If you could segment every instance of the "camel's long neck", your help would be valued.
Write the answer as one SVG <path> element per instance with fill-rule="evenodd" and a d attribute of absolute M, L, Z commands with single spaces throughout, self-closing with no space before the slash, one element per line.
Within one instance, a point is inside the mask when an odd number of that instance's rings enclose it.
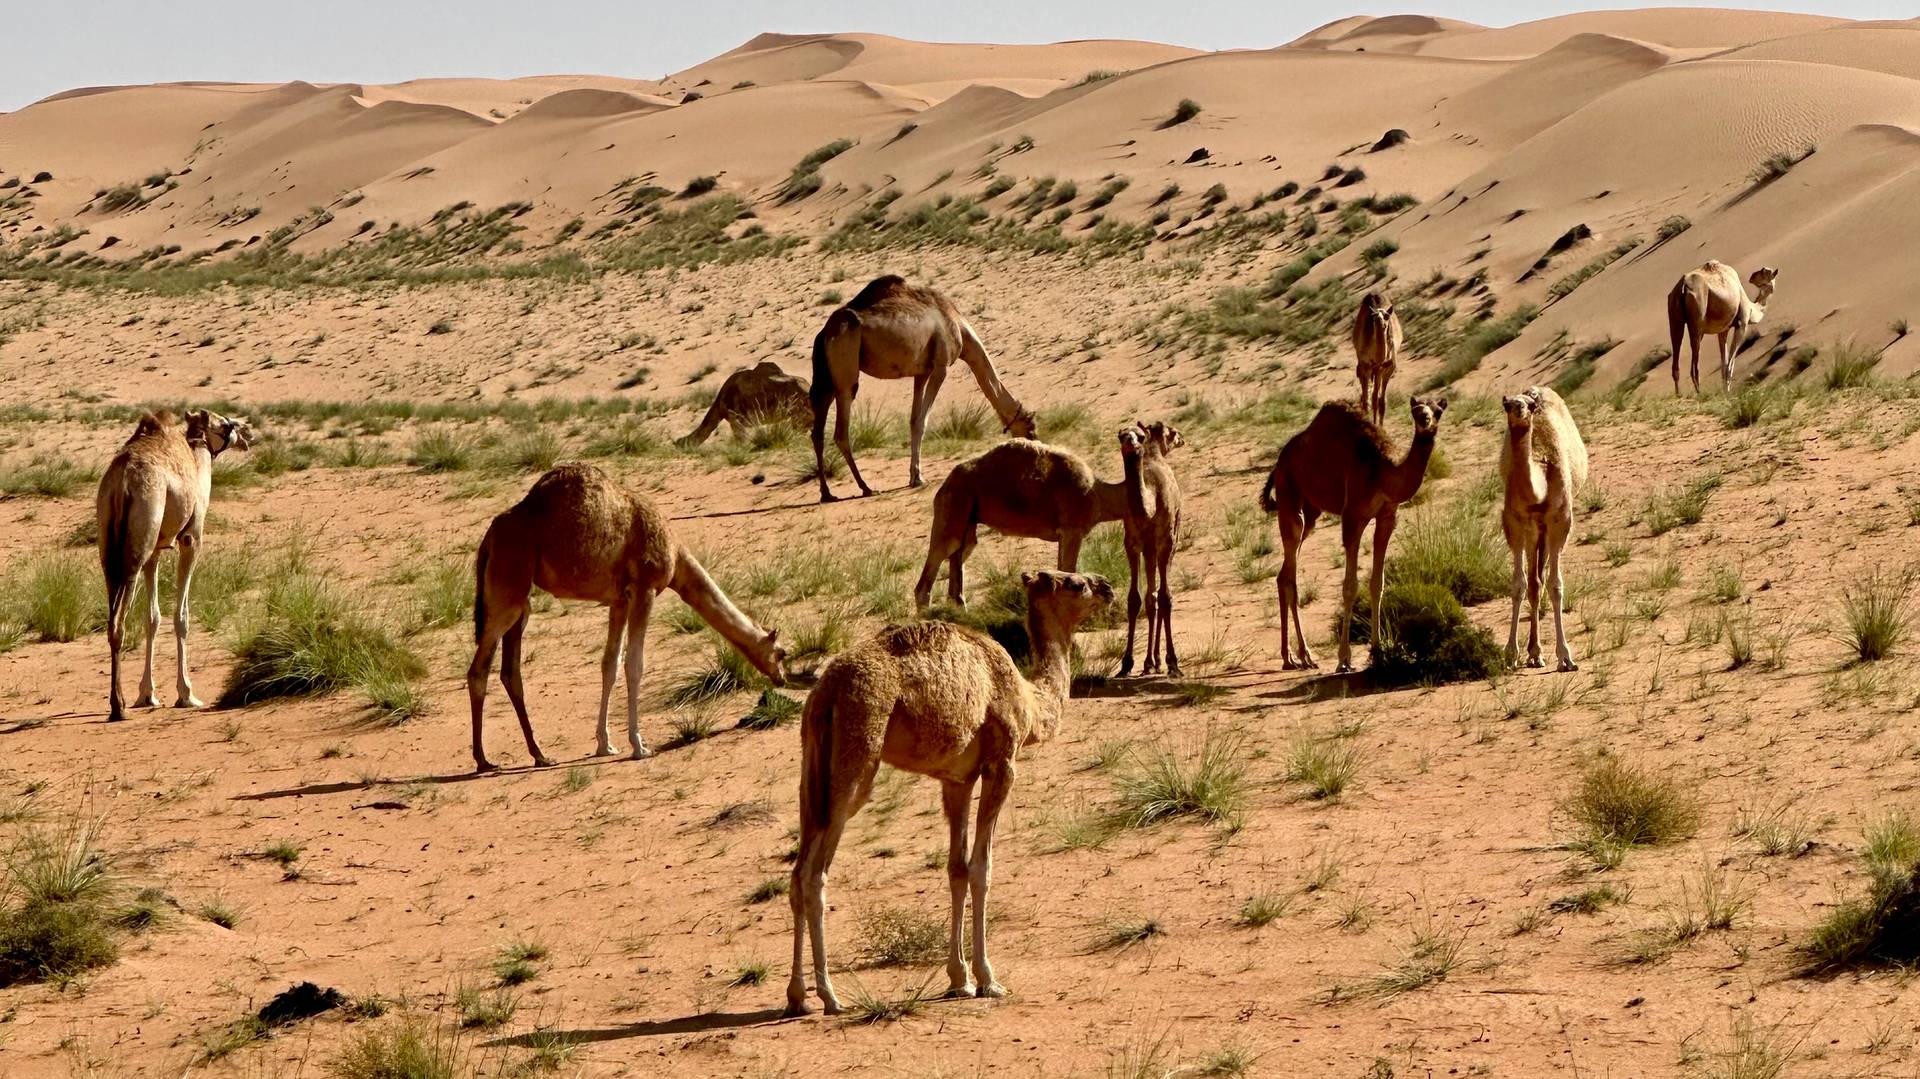
<path fill-rule="evenodd" d="M 1026 744 L 1048 742 L 1057 734 L 1071 687 L 1071 662 L 1072 632 L 1038 616 L 1030 610 L 1028 616 L 1028 630 L 1036 658 L 1031 686 L 1034 711 L 1029 729 L 1025 733 Z"/>
<path fill-rule="evenodd" d="M 1123 453 L 1124 487 L 1127 503 L 1127 512 L 1130 517 L 1143 519 L 1150 516 L 1152 511 L 1147 503 L 1147 495 L 1139 453 Z"/>
<path fill-rule="evenodd" d="M 1409 500 L 1416 494 L 1424 479 L 1428 463 L 1434 449 L 1436 438 L 1434 430 L 1417 433 L 1402 460 L 1390 467 L 1382 478 L 1382 492 L 1399 504 Z"/>
<path fill-rule="evenodd" d="M 775 674 L 770 636 L 737 608 L 692 555 L 683 550 L 678 552 L 669 586 L 717 632 L 765 674 Z"/>
<path fill-rule="evenodd" d="M 961 358 L 973 373 L 983 393 L 1003 425 L 1009 425 L 1021 411 L 1020 404 L 1001 381 L 987 352 L 971 326 L 961 321 L 962 343 Z"/>
<path fill-rule="evenodd" d="M 1509 462 L 1505 480 L 1510 503 L 1516 495 L 1525 505 L 1536 506 L 1545 503 L 1548 494 L 1545 471 L 1531 450 L 1531 426 L 1519 428 L 1509 428 L 1507 453 Z"/>

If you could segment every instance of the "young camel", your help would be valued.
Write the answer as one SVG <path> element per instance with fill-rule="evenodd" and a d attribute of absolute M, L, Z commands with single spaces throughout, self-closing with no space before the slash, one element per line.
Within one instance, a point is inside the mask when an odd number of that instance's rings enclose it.
<path fill-rule="evenodd" d="M 1167 458 L 1173 449 L 1185 445 L 1183 437 L 1170 425 L 1156 422 L 1119 432 L 1130 508 L 1125 520 L 1125 542 L 1130 578 L 1128 597 L 1128 630 L 1126 648 L 1118 677 L 1128 677 L 1133 667 L 1136 621 L 1142 607 L 1141 576 L 1142 562 L 1145 570 L 1145 611 L 1149 629 L 1142 674 L 1155 674 L 1161 670 L 1161 651 L 1164 646 L 1166 673 L 1177 678 L 1181 671 L 1171 636 L 1170 564 L 1181 522 L 1182 492 Z"/>
<path fill-rule="evenodd" d="M 824 923 L 826 878 L 844 829 L 868 798 L 880 763 L 940 779 L 949 834 L 948 869 L 951 903 L 948 969 L 951 996 L 1003 997 L 985 952 L 985 922 L 995 824 L 1010 792 L 1021 747 L 1046 742 L 1056 735 L 1069 693 L 1072 638 L 1077 625 L 1112 602 L 1112 587 L 1098 576 L 1042 571 L 1023 574 L 1028 600 L 1027 627 L 1035 650 L 1034 680 L 1025 680 L 1006 651 L 981 632 L 947 623 L 927 621 L 885 628 L 871 639 L 840 654 L 823 671 L 804 708 L 801 731 L 800 840 L 789 892 L 795 927 L 787 1015 L 807 1013 L 804 944 L 811 936 L 816 988 L 827 1014 L 842 1010 L 830 981 Z M 969 888 L 972 894 L 971 982 L 962 947 L 963 913 Z M 976 781 L 981 785 L 977 824 L 969 856 L 967 813 Z"/>
<path fill-rule="evenodd" d="M 1356 373 L 1359 384 L 1359 402 L 1375 425 L 1385 424 L 1388 385 L 1394 373 L 1402 341 L 1402 327 L 1391 302 L 1379 291 L 1369 291 L 1363 299 L 1356 313 L 1351 338 L 1356 358 Z"/>
<path fill-rule="evenodd" d="M 1557 642 L 1558 671 L 1577 671 L 1562 623 L 1562 581 L 1560 559 L 1573 524 L 1573 500 L 1586 478 L 1588 453 L 1566 404 L 1553 389 L 1537 386 L 1503 399 L 1509 429 L 1501 448 L 1500 467 L 1504 491 L 1502 527 L 1512 558 L 1512 605 L 1506 654 L 1508 666 L 1518 665 L 1517 636 L 1523 587 L 1527 593 L 1530 615 L 1527 667 L 1542 667 L 1539 640 L 1539 595 L 1544 565 Z"/>
<path fill-rule="evenodd" d="M 1324 404 L 1309 425 L 1284 445 L 1260 497 L 1262 508 L 1277 513 L 1284 560 L 1276 580 L 1281 616 L 1283 669 L 1318 666 L 1307 647 L 1301 622 L 1297 578 L 1299 549 L 1323 512 L 1340 516 L 1345 563 L 1336 672 L 1351 672 L 1350 626 L 1357 585 L 1360 540 L 1368 522 L 1374 523 L 1370 594 L 1372 602 L 1370 652 L 1377 657 L 1380 641 L 1380 612 L 1386 552 L 1397 518 L 1397 506 L 1413 498 L 1422 484 L 1447 400 L 1415 398 L 1410 403 L 1415 434 L 1407 453 L 1397 462 L 1385 433 L 1353 405 L 1343 402 Z M 1299 656 L 1297 664 L 1289 645 L 1297 643 Z"/>
<path fill-rule="evenodd" d="M 784 650 L 777 645 L 777 631 L 763 630 L 734 606 L 691 554 L 674 541 L 659 510 L 646 496 L 626 491 L 596 467 L 568 463 L 545 473 L 519 503 L 494 518 L 477 551 L 474 617 L 476 650 L 467 674 L 472 720 L 472 753 L 479 773 L 495 769 L 484 753 L 482 723 L 487 679 L 497 644 L 503 646 L 500 678 L 519 720 L 527 748 L 537 766 L 550 764 L 537 745 L 526 708 L 521 673 L 522 637 L 528 621 L 530 590 L 536 585 L 558 598 L 595 601 L 609 608 L 608 634 L 601 662 L 602 690 L 598 712 L 596 756 L 612 755 L 608 726 L 609 698 L 625 652 L 628 739 L 634 760 L 651 756 L 638 731 L 639 687 L 644 668 L 645 634 L 654 597 L 669 587 L 776 685 L 783 683 Z"/>
<path fill-rule="evenodd" d="M 1101 481 L 1081 458 L 1068 451 L 1027 439 L 1012 439 L 955 466 L 935 494 L 928 554 L 914 591 L 916 609 L 925 612 L 941 562 L 949 563 L 948 595 L 954 606 L 963 606 L 963 565 L 977 544 L 978 527 L 984 525 L 1008 536 L 1057 541 L 1057 568 L 1073 572 L 1085 536 L 1100 523 L 1126 519 L 1128 512 L 1127 484 Z"/>
<path fill-rule="evenodd" d="M 1018 402 L 1004 386 L 978 336 L 948 298 L 933 289 L 911 285 L 898 275 L 884 275 L 873 280 L 850 301 L 833 312 L 813 342 L 812 438 L 822 503 L 838 500 L 828 487 L 824 451 L 824 434 L 828 405 L 835 406 L 834 440 L 863 496 L 873 494 L 855 464 L 848 429 L 860 374 L 883 379 L 910 378 L 914 380 L 910 441 L 910 488 L 923 485 L 919 451 L 926 422 L 949 366 L 957 359 L 968 365 L 1007 433 L 1017 438 L 1034 438 L 1037 432 L 1033 414 Z"/>
<path fill-rule="evenodd" d="M 98 549 L 108 595 L 108 638 L 110 649 L 109 721 L 125 719 L 120 677 L 124 614 L 137 577 L 148 607 L 143 674 L 136 707 L 157 707 L 153 673 L 155 641 L 160 615 L 157 575 L 159 552 L 177 546 L 177 593 L 175 611 L 177 707 L 201 707 L 188 674 L 189 595 L 195 563 L 202 545 L 206 512 L 210 497 L 213 459 L 228 449 L 247 450 L 256 436 L 247 421 L 234 420 L 203 410 L 191 410 L 182 428 L 169 411 L 143 415 L 134 433 L 110 463 L 97 490 Z"/>
<path fill-rule="evenodd" d="M 677 440 L 676 445 L 686 448 L 702 445 L 724 421 L 729 424 L 736 439 L 752 426 L 769 423 L 790 423 L 796 428 L 805 428 L 812 418 L 806 383 L 802 379 L 784 373 L 777 364 L 764 360 L 755 367 L 737 369 L 724 381 L 713 403 L 697 427 L 690 433 Z"/>
<path fill-rule="evenodd" d="M 1680 348 L 1683 334 L 1687 337 L 1691 355 L 1691 379 L 1697 395 L 1701 386 L 1699 366 L 1701 338 L 1710 335 L 1717 336 L 1724 387 L 1730 381 L 1735 359 L 1748 331 L 1765 318 L 1765 306 L 1775 290 L 1778 269 L 1762 266 L 1747 278 L 1755 286 L 1756 296 L 1749 300 L 1736 268 L 1711 260 L 1682 276 L 1670 292 L 1667 302 L 1672 358 L 1671 372 L 1677 397 L 1680 393 Z"/>

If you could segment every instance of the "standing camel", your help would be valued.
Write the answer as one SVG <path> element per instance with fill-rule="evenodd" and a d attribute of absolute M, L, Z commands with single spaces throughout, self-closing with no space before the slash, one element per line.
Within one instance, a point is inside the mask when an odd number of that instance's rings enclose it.
<path fill-rule="evenodd" d="M 162 411 L 145 415 L 102 477 L 96 496 L 99 554 L 108 593 L 108 637 L 110 649 L 110 722 L 125 719 L 120 677 L 124 614 L 137 577 L 146 596 L 147 614 L 143 675 L 136 707 L 157 707 L 153 673 L 155 641 L 160 615 L 157 569 L 160 551 L 177 546 L 177 593 L 175 609 L 177 707 L 201 707 L 188 674 L 189 595 L 194 567 L 200 550 L 211 489 L 213 459 L 228 449 L 247 450 L 256 436 L 250 424 L 202 410 L 188 411 L 184 428 L 176 425 L 173 413 Z"/>
<path fill-rule="evenodd" d="M 1359 384 L 1359 404 L 1377 426 L 1385 423 L 1388 385 L 1394 373 L 1402 342 L 1402 327 L 1392 304 L 1380 291 L 1368 291 L 1356 312 L 1351 339 L 1356 358 L 1356 373 Z"/>
<path fill-rule="evenodd" d="M 994 827 L 1014 780 L 1016 758 L 1023 747 L 1049 741 L 1058 730 L 1068 696 L 1073 632 L 1083 620 L 1112 602 L 1112 587 L 1098 576 L 1042 571 L 1022 574 L 1028 600 L 1027 627 L 1035 650 L 1034 679 L 1029 683 L 1004 649 L 982 633 L 953 624 L 929 621 L 889 627 L 832 660 L 806 702 L 801 726 L 800 839 L 789 892 L 795 927 L 787 1015 L 807 1013 L 804 942 L 811 937 L 817 993 L 829 1015 L 842 1010 L 830 982 L 824 920 L 826 877 L 848 820 L 866 803 L 880 763 L 941 780 L 950 841 L 947 865 L 950 889 L 949 996 L 1000 997 L 1006 991 L 994 978 L 984 944 Z M 968 889 L 972 889 L 971 982 L 962 947 L 963 917 Z M 976 780 L 981 785 L 976 832 L 969 857 L 967 812 Z"/>
<path fill-rule="evenodd" d="M 487 682 L 496 646 L 504 644 L 500 678 L 518 717 L 530 756 L 539 767 L 550 764 L 536 743 L 526 707 L 521 672 L 522 637 L 528 621 L 530 590 L 536 585 L 560 599 L 590 600 L 609 607 L 608 633 L 601 664 L 602 688 L 598 713 L 596 756 L 612 755 L 608 726 L 609 700 L 625 647 L 628 739 L 634 760 L 651 756 L 638 731 L 639 687 L 644 668 L 645 635 L 653 599 L 669 587 L 774 684 L 783 684 L 784 650 L 777 645 L 777 631 L 763 630 L 737 609 L 689 552 L 674 541 L 658 508 L 646 496 L 624 490 L 598 467 L 568 463 L 542 475 L 519 503 L 494 518 L 477 551 L 474 613 L 476 650 L 467 674 L 472 720 L 472 749 L 477 772 L 494 770 L 483 748 L 482 721 Z"/>
<path fill-rule="evenodd" d="M 852 407 L 860 374 L 883 379 L 910 378 L 914 380 L 910 443 L 910 487 L 923 485 L 919 453 L 925 424 L 948 368 L 957 359 L 968 365 L 1007 433 L 1017 438 L 1034 438 L 1037 432 L 1034 417 L 1004 386 L 978 336 L 949 299 L 933 289 L 911 285 L 898 275 L 885 275 L 872 280 L 850 301 L 833 312 L 813 343 L 812 436 L 822 503 L 838 500 L 829 490 L 824 454 L 824 433 L 828 405 L 835 406 L 835 442 L 863 496 L 874 493 L 858 471 L 848 434 Z"/>
<path fill-rule="evenodd" d="M 1539 595 L 1544 565 L 1557 642 L 1558 671 L 1576 671 L 1562 622 L 1562 579 L 1560 559 L 1573 524 L 1573 500 L 1586 478 L 1588 453 L 1564 400 L 1550 388 L 1537 386 L 1503 399 L 1508 431 L 1501 448 L 1500 467 L 1504 493 L 1502 527 L 1512 558 L 1512 605 L 1506 655 L 1508 666 L 1517 665 L 1517 636 L 1523 587 L 1527 593 L 1530 615 L 1527 667 L 1542 667 L 1539 642 Z"/>
<path fill-rule="evenodd" d="M 812 417 L 805 381 L 785 373 L 776 363 L 764 361 L 751 368 L 741 368 L 731 373 L 723 383 L 708 411 L 695 429 L 675 442 L 678 447 L 689 448 L 703 444 L 724 421 L 730 425 L 734 438 L 739 439 L 753 426 L 772 423 L 790 423 L 796 428 L 806 427 Z"/>
<path fill-rule="evenodd" d="M 1357 585 L 1360 539 L 1370 520 L 1374 525 L 1371 576 L 1371 651 L 1376 657 L 1381 644 L 1380 614 L 1386 552 L 1397 518 L 1397 507 L 1415 496 L 1423 481 L 1447 400 L 1415 398 L 1410 403 L 1415 436 L 1405 455 L 1395 462 L 1392 445 L 1382 430 L 1353 405 L 1341 402 L 1324 404 L 1308 426 L 1285 443 L 1259 499 L 1264 509 L 1277 512 L 1284 561 L 1276 579 L 1281 617 L 1284 669 L 1318 666 L 1307 647 L 1301 621 L 1297 575 L 1299 550 L 1322 512 L 1340 516 L 1345 566 L 1338 640 L 1338 674 L 1352 671 L 1349 633 Z M 1299 660 L 1296 664 L 1289 645 L 1298 643 Z"/>
<path fill-rule="evenodd" d="M 1755 286 L 1756 296 L 1750 300 L 1735 268 L 1711 259 L 1700 267 L 1684 274 L 1669 293 L 1667 303 L 1672 359 L 1671 372 L 1677 397 L 1680 393 L 1680 350 L 1683 333 L 1690 345 L 1692 382 L 1697 395 L 1700 387 L 1700 339 L 1711 334 L 1717 336 L 1724 387 L 1730 381 L 1734 362 L 1749 330 L 1765 318 L 1765 306 L 1775 290 L 1778 269 L 1762 266 L 1746 279 Z"/>
<path fill-rule="evenodd" d="M 928 554 L 914 591 L 916 609 L 925 612 L 941 562 L 949 563 L 948 595 L 954 606 L 963 606 L 963 565 L 976 545 L 978 529 L 982 524 L 1005 535 L 1058 542 L 1057 568 L 1070 572 L 1077 569 L 1079 550 L 1087 534 L 1100 523 L 1125 519 L 1129 513 L 1126 483 L 1100 481 L 1083 460 L 1071 452 L 1029 439 L 1011 439 L 953 467 L 934 497 Z"/>
<path fill-rule="evenodd" d="M 1141 674 L 1155 674 L 1161 670 L 1161 652 L 1164 645 L 1166 673 L 1177 678 L 1181 671 L 1171 636 L 1170 564 L 1181 522 L 1182 491 L 1167 459 L 1172 450 L 1185 444 L 1180 433 L 1168 424 L 1156 422 L 1119 432 L 1130 508 L 1125 520 L 1125 544 L 1130 576 L 1128 599 L 1128 630 L 1126 648 L 1118 676 L 1126 678 L 1133 668 L 1136 621 L 1142 607 L 1141 573 L 1144 562 L 1145 592 L 1144 607 L 1148 624 L 1148 640 Z"/>

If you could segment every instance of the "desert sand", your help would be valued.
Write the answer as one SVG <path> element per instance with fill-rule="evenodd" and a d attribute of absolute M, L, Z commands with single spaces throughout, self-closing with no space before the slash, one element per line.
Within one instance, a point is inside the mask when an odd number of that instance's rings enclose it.
<path fill-rule="evenodd" d="M 71 980 L 0 987 L 0 1075 L 319 1076 L 366 1036 L 420 1022 L 464 1074 L 699 1075 L 1914 1075 L 1912 980 L 1876 967 L 1810 976 L 1803 947 L 1818 924 L 1866 888 L 1863 830 L 1916 805 L 1913 645 L 1867 663 L 1848 650 L 1844 598 L 1911 565 L 1920 425 L 1911 254 L 1920 232 L 1920 24 L 1670 8 L 1587 13 L 1498 28 L 1411 15 L 1339 18 L 1293 42 L 1212 53 L 1139 41 L 937 45 L 868 34 L 768 35 L 661 80 L 580 74 L 391 84 L 89 86 L 0 115 L 0 711 L 0 845 L 92 818 L 126 894 L 157 888 L 158 924 L 118 934 L 119 960 Z M 1027 749 L 997 840 L 991 942 L 1005 1001 L 922 1001 L 903 1017 L 783 1020 L 799 730 L 740 728 L 761 687 L 675 704 L 669 692 L 713 664 L 716 645 L 670 596 L 655 606 L 642 707 L 652 760 L 591 757 L 605 612 L 582 603 L 537 604 L 525 646 L 532 719 L 556 767 L 532 768 L 496 680 L 487 711 L 497 775 L 473 776 L 466 741 L 472 555 L 484 527 L 552 461 L 588 457 L 651 497 L 738 603 L 793 643 L 797 674 L 910 609 L 935 486 L 1000 435 L 969 375 L 951 370 L 926 443 L 927 488 L 906 490 L 906 382 L 862 379 L 860 465 L 879 495 L 819 506 L 805 431 L 771 430 L 676 452 L 728 371 L 766 359 L 807 378 L 812 337 L 832 308 L 887 271 L 953 297 L 1042 431 L 1118 480 L 1117 427 L 1138 418 L 1178 425 L 1186 524 L 1173 564 L 1181 679 L 1087 680 L 1052 743 Z M 1498 588 L 1467 613 L 1504 642 L 1506 550 L 1497 533 L 1500 394 L 1552 382 L 1568 397 L 1594 462 L 1568 551 L 1568 628 L 1581 668 L 1386 692 L 1330 674 L 1339 528 L 1316 529 L 1300 569 L 1308 632 L 1326 670 L 1280 670 L 1273 520 L 1254 501 L 1277 448 L 1323 401 L 1352 396 L 1351 305 L 1370 286 L 1393 294 L 1408 328 L 1386 429 L 1405 445 L 1408 393 L 1445 383 L 1438 461 L 1393 543 L 1454 531 L 1492 554 Z M 376 714 L 358 690 L 106 722 L 106 640 L 96 625 L 51 640 L 18 620 L 29 577 L 52 558 L 96 592 L 92 480 L 149 405 L 213 407 L 252 419 L 263 444 L 221 460 L 195 605 L 194 680 L 212 701 L 277 577 L 295 562 L 422 661 L 403 720 Z M 945 840 L 937 784 L 886 769 L 833 867 L 828 918 L 842 995 L 885 1004 L 944 989 L 943 956 L 908 946 L 931 925 L 944 946 Z M 1671 397 L 1665 295 L 1679 275 L 1709 258 L 1781 274 L 1728 393 L 1706 342 L 1700 396 Z M 1598 754 L 1668 777 L 1698 803 L 1688 834 L 1607 860 L 1584 848 L 1568 802 Z M 1100 833 L 1130 774 L 1213 751 L 1239 769 L 1233 813 Z M 236 1023 L 308 979 L 386 1012 L 328 1015 L 260 1033 Z M 968 578 L 977 606 L 1013 570 L 1052 566 L 1053 545 L 984 534 Z M 1081 634 L 1085 674 L 1113 673 L 1125 617 Z M 1300 763 L 1317 753 L 1353 764 L 1344 791 L 1314 791 Z M 1081 564 L 1127 582 L 1112 525 Z M 172 701 L 170 616 L 155 657 L 163 703 Z"/>

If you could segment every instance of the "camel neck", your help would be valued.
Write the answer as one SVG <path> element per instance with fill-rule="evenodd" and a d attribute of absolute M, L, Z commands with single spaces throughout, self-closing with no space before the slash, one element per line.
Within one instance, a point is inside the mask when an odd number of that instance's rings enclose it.
<path fill-rule="evenodd" d="M 678 552 L 669 586 L 715 630 L 737 650 L 765 673 L 769 673 L 768 636 L 732 603 L 693 556 L 683 550 Z"/>
<path fill-rule="evenodd" d="M 1017 416 L 1021 407 L 998 377 L 997 371 L 984 347 L 970 326 L 963 323 L 963 339 L 961 357 L 973 373 L 981 389 L 1003 426 L 1010 425 Z"/>
<path fill-rule="evenodd" d="M 1397 503 L 1404 503 L 1412 498 L 1423 483 L 1428 463 L 1436 443 L 1436 431 L 1417 432 L 1402 460 L 1390 467 L 1384 476 L 1382 484 L 1383 492 Z"/>
<path fill-rule="evenodd" d="M 1150 515 L 1146 504 L 1144 479 L 1140 453 L 1122 453 L 1124 477 L 1123 483 L 1127 502 L 1127 509 L 1129 517 L 1144 518 Z"/>
<path fill-rule="evenodd" d="M 1507 451 L 1508 465 L 1505 480 L 1509 494 L 1518 494 L 1530 504 L 1538 504 L 1546 499 L 1546 487 L 1544 471 L 1531 450 L 1531 426 L 1517 429 L 1509 428 Z"/>
<path fill-rule="evenodd" d="M 1028 616 L 1028 631 L 1034 651 L 1034 674 L 1031 683 L 1036 714 L 1032 726 L 1026 733 L 1026 741 L 1031 744 L 1049 741 L 1056 735 L 1071 685 L 1071 657 L 1072 635 L 1070 631 L 1062 633 L 1053 625 L 1043 625 L 1031 610 Z"/>

